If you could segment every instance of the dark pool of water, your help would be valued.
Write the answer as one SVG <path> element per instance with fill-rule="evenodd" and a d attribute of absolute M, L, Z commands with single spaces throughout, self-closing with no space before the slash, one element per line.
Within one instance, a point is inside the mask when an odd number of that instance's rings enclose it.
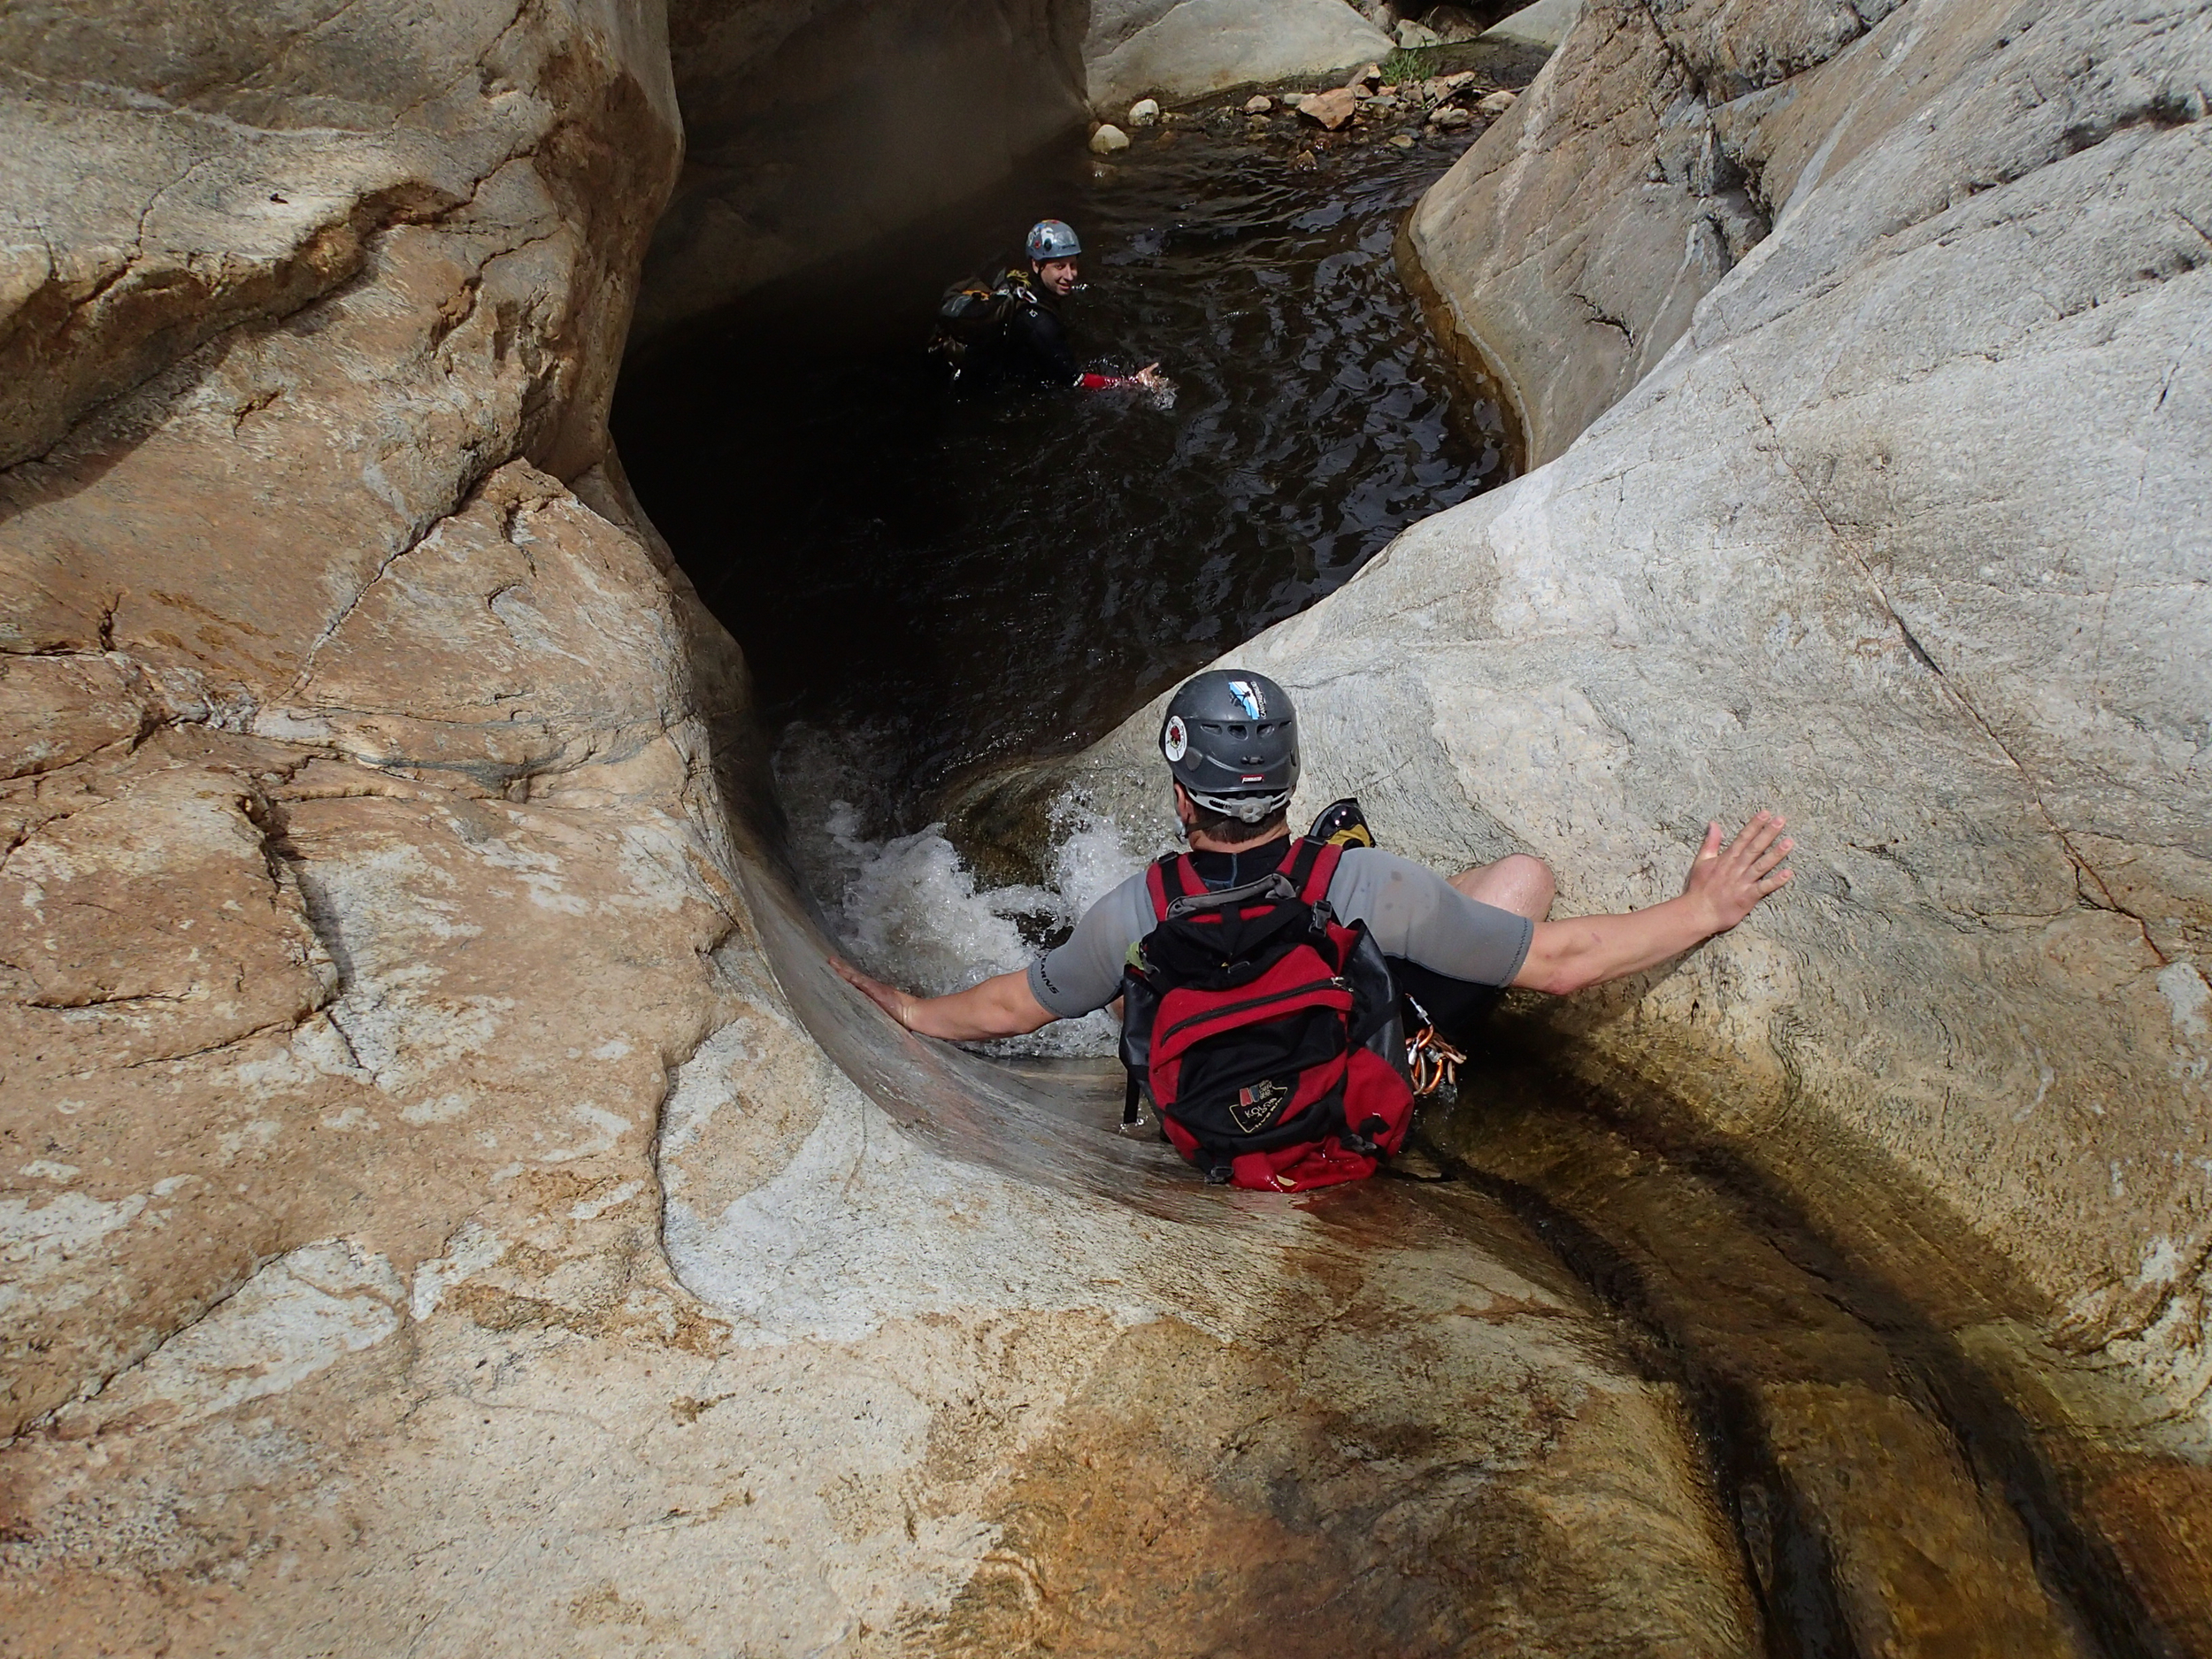
<path fill-rule="evenodd" d="M 1034 159 L 1016 179 L 852 260 L 747 302 L 627 373 L 616 404 L 615 430 L 637 491 L 703 594 L 744 647 L 771 728 L 795 718 L 867 738 L 895 817 L 914 817 L 933 789 L 978 766 L 1062 752 L 1098 737 L 1153 694 L 1232 645 L 1340 586 L 1406 525 L 1506 480 L 1515 446 L 1497 400 L 1459 392 L 1393 265 L 1392 241 L 1412 203 L 1465 146 L 1461 139 L 1324 143 L 1289 117 L 1256 137 L 1240 118 L 1146 135 L 1109 164 L 1071 142 Z M 920 349 L 943 285 L 1013 252 L 1027 223 L 1048 215 L 1070 219 L 1085 238 L 1087 283 L 1065 310 L 1085 366 L 1123 371 L 1157 358 L 1177 388 L 1171 410 L 1132 393 L 1049 392 L 960 399 Z"/>

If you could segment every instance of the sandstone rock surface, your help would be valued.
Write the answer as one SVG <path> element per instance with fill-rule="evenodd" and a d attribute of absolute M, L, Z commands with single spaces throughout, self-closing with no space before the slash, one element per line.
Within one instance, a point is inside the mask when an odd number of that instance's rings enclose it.
<path fill-rule="evenodd" d="M 1562 872 L 1562 914 L 1645 905 L 1673 891 L 1704 822 L 1774 804 L 1792 815 L 1799 879 L 1780 902 L 1670 970 L 1540 1010 L 1559 1062 L 1650 1110 L 1686 1114 L 1773 1171 L 1877 1260 L 1939 1240 L 1958 1283 L 2006 1281 L 2032 1314 L 2001 1326 L 1964 1303 L 1947 1315 L 2072 1433 L 2132 1447 L 2173 1484 L 2168 1522 L 2106 1514 L 2130 1559 L 2204 1563 L 2173 1539 L 2203 1515 L 2212 1445 L 2203 1311 L 2212 1293 L 2207 949 L 2212 949 L 2212 795 L 2200 739 L 2212 687 L 2207 585 L 2212 579 L 2212 280 L 2200 206 L 2212 198 L 2212 27 L 2200 8 L 1911 0 L 1882 17 L 1782 4 L 1701 12 L 1593 4 L 1547 72 L 1423 203 L 1412 239 L 1461 320 L 1520 385 L 1544 467 L 1411 530 L 1340 593 L 1233 655 L 1290 686 L 1309 724 L 1307 802 L 1360 794 L 1386 841 L 1441 865 L 1527 849 Z M 1087 786 L 1103 800 L 1150 790 L 1151 709 L 1096 756 Z M 1875 1209 L 1875 1193 L 1919 1194 L 1919 1210 Z"/>
<path fill-rule="evenodd" d="M 1393 41 L 1340 0 L 1094 0 L 1082 48 L 1089 99 L 1102 109 L 1118 106 L 1148 91 L 1172 103 L 1241 83 L 1278 81 L 1351 67 L 1388 52 Z"/>
<path fill-rule="evenodd" d="M 1509 120 L 1485 137 L 1422 202 L 1412 227 L 1417 249 L 1519 403 L 1532 465 L 1549 459 L 1657 364 L 1685 328 L 1699 299 L 1768 233 L 1772 204 L 1719 134 L 1733 100 L 1770 85 L 1778 96 L 1793 73 L 1843 46 L 1855 27 L 1839 11 L 1822 35 L 1790 6 L 1742 7 L 1704 19 L 1593 0 Z"/>
<path fill-rule="evenodd" d="M 127 9 L 10 26 L 11 288 L 11 465 L 0 480 L 0 1631 L 35 1653 L 959 1653 L 1274 1650 L 1282 1608 L 1337 1652 L 1386 1632 L 1404 1652 L 1632 1646 L 1717 1658 L 1750 1650 L 1755 1617 L 1677 1408 L 1573 1279 L 1494 1205 L 1381 1193 L 1348 1206 L 1223 1205 L 1157 1152 L 905 1038 L 828 975 L 818 941 L 735 831 L 747 772 L 744 670 L 630 500 L 604 422 L 648 233 L 674 180 L 681 137 L 665 40 L 650 7 L 359 4 L 306 20 Z M 1191 1593 L 1222 1562 L 1266 1563 L 1226 1588 Z"/>
<path fill-rule="evenodd" d="M 810 188 L 742 136 L 818 92 L 842 119 L 903 13 L 749 4 L 680 15 L 678 74 L 653 7 L 357 4 L 308 17 L 114 7 L 4 24 L 10 192 L 0 514 L 0 1337 L 6 1344 L 0 1628 L 46 1652 L 1281 1652 L 1284 1609 L 1325 1652 L 1755 1652 L 1755 1613 L 1672 1392 L 1524 1229 L 1476 1197 L 1388 1187 L 1305 1206 L 1207 1196 L 1079 1087 L 1038 1087 L 900 1034 L 830 978 L 809 926 L 733 826 L 748 779 L 743 669 L 630 500 L 603 425 L 649 234 L 678 172 L 679 103 L 729 118 L 661 249 L 669 320 L 875 223 L 748 219 L 718 189 Z M 1614 1086 L 1669 1079 L 1800 1177 L 1823 1158 L 1917 1179 L 2072 1321 L 2083 1360 L 2051 1409 L 2133 1435 L 2167 1460 L 2126 1491 L 2139 1556 L 2170 1550 L 2205 1457 L 2193 1403 L 2206 1242 L 2193 1180 L 2206 1022 L 2198 743 L 2205 387 L 2192 201 L 2202 199 L 2200 20 L 2074 14 L 1991 45 L 1992 13 L 1912 0 L 1889 24 L 1755 113 L 1746 141 L 1804 196 L 1700 307 L 1675 354 L 1554 467 L 1422 528 L 1335 602 L 1256 648 L 1310 702 L 1319 788 L 1358 787 L 1394 842 L 1435 860 L 1532 847 L 1593 907 L 1662 892 L 1709 797 L 1806 801 L 1799 900 L 1672 974 L 1566 1012 L 1567 1056 Z M 1053 6 L 939 16 L 945 65 L 1027 77 L 933 188 L 966 188 L 1022 133 L 1073 119 L 1077 42 Z M 2084 88 L 2039 163 L 2023 87 Z M 2017 478 L 1995 489 L 1985 461 L 2040 408 Z M 1987 1320 L 1967 1333 L 2000 1356 L 2029 1339 Z"/>
<path fill-rule="evenodd" d="M 1490 26 L 1479 38 L 1499 42 L 1555 50 L 1562 43 L 1581 14 L 1583 0 L 1537 0 L 1535 4 L 1514 11 Z"/>

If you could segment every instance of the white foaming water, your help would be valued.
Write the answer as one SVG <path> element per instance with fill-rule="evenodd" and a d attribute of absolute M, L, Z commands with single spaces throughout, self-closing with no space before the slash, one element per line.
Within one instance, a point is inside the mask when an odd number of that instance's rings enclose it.
<path fill-rule="evenodd" d="M 778 757 L 777 771 L 791 815 L 801 865 L 826 905 L 840 942 L 861 966 L 891 982 L 933 996 L 956 992 L 989 976 L 1025 968 L 1039 952 L 1022 933 L 1057 932 L 1073 925 L 1087 909 L 1156 855 L 1131 846 L 1119 827 L 1076 799 L 1063 800 L 1051 814 L 1056 835 L 1048 884 L 980 888 L 939 823 L 908 835 L 876 840 L 864 834 L 865 812 L 841 791 L 811 811 L 831 787 L 849 787 L 870 775 L 838 741 L 818 733 L 796 734 Z M 995 1052 L 1058 1056 L 1110 1056 L 1116 1052 L 1119 1025 L 1102 1010 L 1078 1020 L 1057 1021 L 1035 1033 L 988 1046 Z"/>
<path fill-rule="evenodd" d="M 836 920 L 841 940 L 864 966 L 897 983 L 935 995 L 960 990 L 986 977 L 1025 968 L 1038 952 L 1024 937 L 1018 920 L 1055 930 L 1071 926 L 1092 903 L 1144 865 L 1145 856 L 1130 850 L 1115 827 L 1071 802 L 1054 815 L 1062 836 L 1054 849 L 1050 885 L 980 888 L 938 824 L 905 836 L 873 842 L 855 833 L 858 816 L 848 803 L 833 802 L 826 828 L 852 868 Z M 995 1051 L 1053 1056 L 1110 1056 L 1116 1052 L 1118 1024 L 1103 1010 L 991 1046 Z"/>

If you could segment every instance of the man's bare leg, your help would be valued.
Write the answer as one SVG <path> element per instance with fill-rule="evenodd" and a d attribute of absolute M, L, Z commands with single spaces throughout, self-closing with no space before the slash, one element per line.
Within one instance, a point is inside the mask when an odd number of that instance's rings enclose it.
<path fill-rule="evenodd" d="M 1527 854 L 1513 854 L 1489 864 L 1469 868 L 1450 878 L 1451 886 L 1472 899 L 1539 921 L 1546 920 L 1556 890 L 1554 877 L 1545 862 Z"/>

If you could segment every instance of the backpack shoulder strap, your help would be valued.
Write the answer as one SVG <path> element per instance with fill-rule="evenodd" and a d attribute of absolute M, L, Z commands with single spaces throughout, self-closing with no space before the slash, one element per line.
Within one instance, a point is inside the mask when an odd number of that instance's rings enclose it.
<path fill-rule="evenodd" d="M 1170 854 L 1156 861 L 1147 869 L 1147 887 L 1156 922 L 1166 920 L 1170 905 L 1177 899 L 1204 888 L 1187 855 Z"/>
<path fill-rule="evenodd" d="M 1302 838 L 1295 847 L 1284 872 L 1297 887 L 1301 902 L 1310 905 L 1325 898 L 1344 850 L 1338 845 Z"/>

